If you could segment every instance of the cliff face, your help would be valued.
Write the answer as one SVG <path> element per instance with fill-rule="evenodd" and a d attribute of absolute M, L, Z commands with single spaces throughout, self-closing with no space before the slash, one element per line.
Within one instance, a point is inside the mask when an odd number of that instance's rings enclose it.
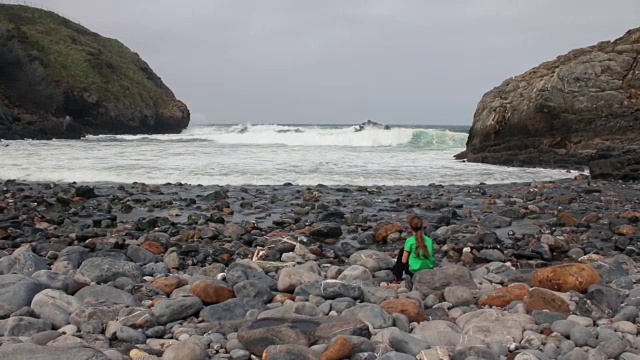
<path fill-rule="evenodd" d="M 173 93 L 141 58 L 118 41 L 104 37 L 51 12 L 25 6 L 0 4 L 0 139 L 23 139 L 77 138 L 89 134 L 133 134 L 178 133 L 188 126 L 190 114 L 185 104 L 175 98 Z"/>
<path fill-rule="evenodd" d="M 593 177 L 639 178 L 640 163 L 640 28 L 629 31 L 619 39 L 572 51 L 504 82 L 499 86 L 484 94 L 477 107 L 467 143 L 466 151 L 455 156 L 460 159 L 465 157 L 468 161 L 517 166 L 535 166 L 569 168 L 589 166 Z"/>

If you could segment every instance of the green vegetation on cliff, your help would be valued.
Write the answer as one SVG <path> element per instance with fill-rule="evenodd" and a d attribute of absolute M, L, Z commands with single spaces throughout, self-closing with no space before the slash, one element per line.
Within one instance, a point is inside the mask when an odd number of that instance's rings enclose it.
<path fill-rule="evenodd" d="M 140 57 L 117 40 L 106 38 L 52 12 L 26 6 L 0 4 L 0 138 L 25 138 L 76 137 L 82 134 L 123 133 L 148 133 L 179 132 L 189 124 L 189 112 L 185 105 L 174 97 L 173 93 Z M 64 118 L 68 116 L 72 119 L 70 128 Z"/>

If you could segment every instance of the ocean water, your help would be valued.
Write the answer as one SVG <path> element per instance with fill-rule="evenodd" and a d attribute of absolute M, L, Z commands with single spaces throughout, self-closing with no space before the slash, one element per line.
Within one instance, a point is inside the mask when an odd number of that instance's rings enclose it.
<path fill-rule="evenodd" d="M 369 128 L 356 132 L 354 126 L 264 125 L 246 125 L 191 126 L 180 134 L 170 135 L 110 136 L 91 136 L 80 140 L 26 141 L 0 141 L 0 179 L 15 179 L 31 181 L 126 182 L 142 182 L 150 184 L 173 182 L 209 185 L 278 185 L 288 182 L 298 185 L 404 185 L 502 183 L 509 182 L 550 180 L 571 177 L 576 174 L 560 170 L 514 168 L 462 162 L 454 159 L 454 155 L 464 150 L 468 127 L 426 126 L 393 126 L 388 130 Z"/>

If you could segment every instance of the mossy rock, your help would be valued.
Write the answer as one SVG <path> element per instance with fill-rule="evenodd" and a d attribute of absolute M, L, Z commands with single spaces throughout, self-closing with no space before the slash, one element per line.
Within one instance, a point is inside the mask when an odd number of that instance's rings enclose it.
<path fill-rule="evenodd" d="M 178 133 L 188 126 L 190 114 L 186 105 L 177 99 L 172 92 L 141 58 L 117 40 L 107 38 L 52 12 L 27 6 L 0 4 L 0 138 L 11 139 L 30 138 L 39 139 L 62 138 L 77 138 L 84 135 Z"/>

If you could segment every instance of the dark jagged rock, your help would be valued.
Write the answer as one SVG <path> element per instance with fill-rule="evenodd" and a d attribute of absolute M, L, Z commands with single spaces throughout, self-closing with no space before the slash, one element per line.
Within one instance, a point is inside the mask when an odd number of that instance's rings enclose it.
<path fill-rule="evenodd" d="M 188 126 L 190 114 L 186 105 L 175 98 L 174 94 L 138 55 L 116 40 L 103 37 L 71 21 L 52 12 L 21 5 L 0 4 L 0 139 L 25 139 L 78 138 L 85 135 L 116 134 L 178 133 Z"/>
<path fill-rule="evenodd" d="M 368 129 L 378 129 L 389 130 L 391 129 L 389 125 L 385 125 L 371 120 L 368 120 L 356 126 L 354 130 L 355 132 L 359 132 Z"/>
<path fill-rule="evenodd" d="M 589 47 L 573 50 L 551 61 L 546 62 L 520 75 L 506 80 L 499 86 L 484 94 L 477 107 L 465 151 L 455 157 L 470 161 L 515 166 L 534 166 L 568 168 L 582 168 L 589 166 L 592 178 L 611 177 L 623 179 L 640 179 L 640 160 L 638 140 L 640 133 L 640 28 L 629 31 L 621 37 L 613 41 L 604 41 Z"/>

